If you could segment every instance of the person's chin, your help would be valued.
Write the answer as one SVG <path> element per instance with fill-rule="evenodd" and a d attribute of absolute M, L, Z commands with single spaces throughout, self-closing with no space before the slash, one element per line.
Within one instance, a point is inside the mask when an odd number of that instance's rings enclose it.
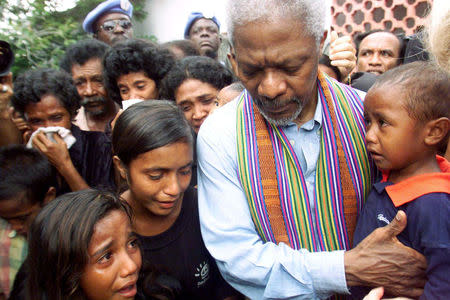
<path fill-rule="evenodd" d="M 85 109 L 86 113 L 91 115 L 94 116 L 100 116 L 104 114 L 105 112 L 105 110 L 104 106 L 96 106 L 94 107 L 85 107 Z"/>
<path fill-rule="evenodd" d="M 117 35 L 110 39 L 110 44 L 113 45 L 117 43 L 128 39 L 128 37 L 124 35 Z"/>
<path fill-rule="evenodd" d="M 97 98 L 93 98 L 88 100 L 87 99 L 83 100 L 82 106 L 83 106 L 85 111 L 90 114 L 101 114 L 105 111 L 106 107 L 106 100 L 102 98 L 98 97 Z"/>
<path fill-rule="evenodd" d="M 279 106 L 270 108 L 266 107 L 262 104 L 256 104 L 259 110 L 266 120 L 275 125 L 280 126 L 278 125 L 284 126 L 293 121 L 298 115 L 301 111 L 302 107 L 297 103 L 291 102 Z"/>

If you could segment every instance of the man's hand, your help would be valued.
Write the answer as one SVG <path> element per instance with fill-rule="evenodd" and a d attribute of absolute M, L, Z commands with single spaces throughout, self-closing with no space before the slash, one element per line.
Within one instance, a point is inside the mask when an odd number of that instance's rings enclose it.
<path fill-rule="evenodd" d="M 49 139 L 44 132 L 37 133 L 32 142 L 33 146 L 46 156 L 51 164 L 56 167 L 60 171 L 68 165 L 66 164 L 71 164 L 71 159 L 65 142 L 57 133 L 53 133 L 54 143 Z"/>
<path fill-rule="evenodd" d="M 17 128 L 18 130 L 22 132 L 22 134 L 27 133 L 29 133 L 31 130 L 30 126 L 28 124 L 22 117 L 19 112 L 15 111 L 16 110 L 12 107 L 10 107 L 9 110 L 9 114 L 12 121 Z"/>
<path fill-rule="evenodd" d="M 339 70 L 341 74 L 341 79 L 343 80 L 349 75 L 356 65 L 356 51 L 353 46 L 352 41 L 350 36 L 346 36 L 338 37 L 338 33 L 332 30 L 330 40 L 330 48 L 329 57 L 331 61 L 331 65 L 336 66 Z"/>
<path fill-rule="evenodd" d="M 384 293 L 384 289 L 381 287 L 373 289 L 372 289 L 369 294 L 365 296 L 363 300 L 381 300 Z M 394 298 L 388 299 L 384 298 L 384 300 L 410 300 L 410 298 L 398 297 L 399 298 Z"/>
<path fill-rule="evenodd" d="M 344 253 L 344 260 L 347 284 L 350 286 L 372 286 L 374 287 L 383 286 L 388 294 L 395 296 L 404 296 L 414 298 L 419 297 L 423 292 L 423 288 L 426 282 L 425 275 L 427 264 L 424 256 L 411 248 L 405 246 L 399 242 L 396 236 L 403 231 L 406 226 L 406 215 L 403 211 L 399 211 L 394 219 L 389 225 L 375 230 L 353 249 Z"/>
<path fill-rule="evenodd" d="M 53 138 L 56 142 L 53 142 L 48 138 L 44 132 L 40 132 L 33 138 L 32 145 L 47 157 L 50 162 L 58 171 L 61 176 L 65 179 L 72 191 L 76 191 L 85 189 L 90 188 L 85 181 L 81 176 L 76 169 L 73 164 L 66 144 L 62 138 L 56 133 L 53 133 Z"/>

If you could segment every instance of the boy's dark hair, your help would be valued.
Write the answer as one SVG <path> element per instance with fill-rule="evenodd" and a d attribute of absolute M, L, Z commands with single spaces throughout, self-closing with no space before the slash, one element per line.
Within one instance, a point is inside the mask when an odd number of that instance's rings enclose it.
<path fill-rule="evenodd" d="M 159 90 L 160 82 L 162 79 L 172 67 L 174 63 L 174 58 L 170 51 L 148 41 L 133 39 L 129 39 L 116 44 L 106 52 L 103 61 L 105 86 L 111 99 L 121 104 L 121 97 L 117 83 L 118 77 L 131 73 L 140 72 L 144 72 L 146 76 L 155 81 L 156 86 Z"/>
<path fill-rule="evenodd" d="M 70 74 L 71 74 L 73 65 L 77 64 L 79 65 L 83 65 L 89 60 L 94 58 L 103 59 L 103 57 L 106 52 L 110 47 L 109 45 L 96 39 L 87 39 L 78 42 L 70 46 L 66 51 L 63 57 L 60 62 L 60 68 Z"/>
<path fill-rule="evenodd" d="M 51 95 L 55 96 L 69 113 L 71 117 L 75 117 L 77 111 L 80 107 L 81 99 L 70 75 L 63 71 L 48 69 L 37 69 L 35 70 L 31 70 L 19 75 L 14 84 L 14 93 L 11 99 L 12 106 L 20 113 L 23 115 L 25 111 L 26 106 L 32 103 L 39 103 L 44 95 Z"/>
<path fill-rule="evenodd" d="M 26 192 L 26 199 L 32 204 L 43 202 L 49 188 L 56 185 L 56 179 L 54 171 L 47 159 L 36 150 L 27 148 L 23 145 L 12 145 L 10 146 L 0 147 L 0 201 L 10 199 L 17 196 L 22 192 Z"/>
<path fill-rule="evenodd" d="M 418 61 L 394 68 L 378 76 L 376 81 L 370 90 L 388 86 L 400 89 L 405 101 L 405 108 L 411 118 L 421 122 L 425 122 L 443 117 L 450 118 L 450 75 L 432 62 L 426 62 Z"/>
<path fill-rule="evenodd" d="M 177 62 L 162 81 L 160 94 L 161 98 L 174 100 L 176 91 L 186 79 L 196 79 L 202 82 L 210 84 L 219 90 L 231 84 L 234 80 L 232 72 L 229 70 L 219 62 L 209 57 L 197 56 L 187 57 Z"/>

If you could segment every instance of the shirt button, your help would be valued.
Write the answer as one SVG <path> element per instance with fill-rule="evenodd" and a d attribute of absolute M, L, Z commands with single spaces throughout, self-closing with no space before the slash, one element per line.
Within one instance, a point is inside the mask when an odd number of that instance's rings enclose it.
<path fill-rule="evenodd" d="M 9 232 L 8 236 L 9 238 L 13 238 L 16 237 L 17 234 L 15 230 L 11 230 L 13 231 Z"/>

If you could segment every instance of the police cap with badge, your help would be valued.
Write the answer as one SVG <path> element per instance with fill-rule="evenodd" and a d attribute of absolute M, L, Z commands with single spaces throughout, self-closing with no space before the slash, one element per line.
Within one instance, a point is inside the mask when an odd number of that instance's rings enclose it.
<path fill-rule="evenodd" d="M 99 18 L 108 13 L 121 13 L 127 15 L 130 19 L 132 18 L 133 6 L 128 0 L 109 0 L 101 3 L 93 10 L 88 14 L 83 22 L 83 28 L 85 32 L 91 33 L 95 33 L 95 29 L 94 27 L 95 23 Z"/>

